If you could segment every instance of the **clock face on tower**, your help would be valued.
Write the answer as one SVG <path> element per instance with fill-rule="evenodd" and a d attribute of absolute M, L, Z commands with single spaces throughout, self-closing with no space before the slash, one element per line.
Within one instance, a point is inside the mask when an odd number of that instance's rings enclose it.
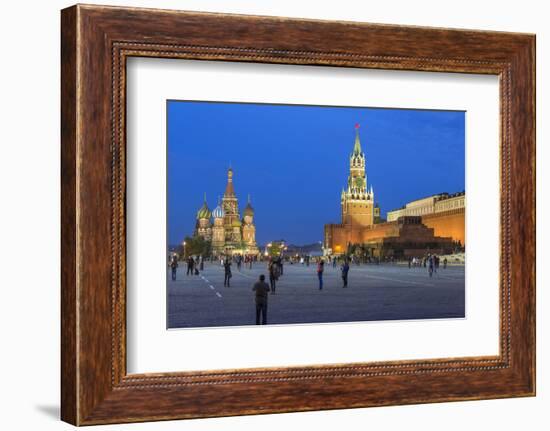
<path fill-rule="evenodd" d="M 364 186 L 364 182 L 363 178 L 359 177 L 358 176 L 355 180 L 355 186 L 358 188 L 363 188 Z"/>

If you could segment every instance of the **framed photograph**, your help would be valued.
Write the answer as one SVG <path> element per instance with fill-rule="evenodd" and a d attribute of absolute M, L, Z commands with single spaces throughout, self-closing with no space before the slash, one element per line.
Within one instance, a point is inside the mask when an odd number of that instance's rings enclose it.
<path fill-rule="evenodd" d="M 535 393 L 535 35 L 523 34 L 79 5 L 62 10 L 61 42 L 62 56 L 62 346 L 61 416 L 65 422 L 83 425 L 529 396 Z"/>

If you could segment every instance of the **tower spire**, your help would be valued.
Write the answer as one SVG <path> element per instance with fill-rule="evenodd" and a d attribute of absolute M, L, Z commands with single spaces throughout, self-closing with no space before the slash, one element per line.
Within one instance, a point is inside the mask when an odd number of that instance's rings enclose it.
<path fill-rule="evenodd" d="M 227 183 L 224 196 L 228 197 L 229 196 L 234 196 L 235 194 L 233 183 L 233 171 L 231 167 L 228 169 L 227 176 Z"/>
<path fill-rule="evenodd" d="M 357 123 L 355 125 L 355 130 L 356 134 L 355 139 L 354 148 L 353 152 L 355 156 L 357 153 L 357 155 L 362 153 L 362 150 L 360 142 L 359 131 L 360 125 L 361 124 Z"/>

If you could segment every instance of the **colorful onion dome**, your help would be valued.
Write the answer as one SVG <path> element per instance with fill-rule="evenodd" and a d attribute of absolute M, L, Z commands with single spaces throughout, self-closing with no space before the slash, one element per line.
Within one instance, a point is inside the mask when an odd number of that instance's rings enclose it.
<path fill-rule="evenodd" d="M 254 210 L 250 202 L 250 195 L 248 195 L 248 201 L 243 213 L 244 216 L 251 216 L 251 218 L 254 214 Z"/>
<path fill-rule="evenodd" d="M 208 219 L 211 217 L 211 213 L 208 207 L 206 202 L 204 202 L 201 208 L 198 210 L 197 215 L 197 219 Z"/>
<path fill-rule="evenodd" d="M 241 226 L 241 222 L 239 220 L 235 220 L 232 222 L 232 226 L 235 227 L 239 227 Z"/>
<path fill-rule="evenodd" d="M 224 211 L 220 205 L 218 203 L 218 205 L 212 212 L 212 213 L 213 218 L 220 219 L 218 218 L 223 218 L 225 215 Z"/>

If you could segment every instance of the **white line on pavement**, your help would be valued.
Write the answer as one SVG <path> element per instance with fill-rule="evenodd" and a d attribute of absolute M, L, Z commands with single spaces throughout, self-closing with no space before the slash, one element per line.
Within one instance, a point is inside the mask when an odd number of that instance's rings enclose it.
<path fill-rule="evenodd" d="M 220 298 L 223 296 L 218 292 L 216 292 L 216 295 Z"/>

